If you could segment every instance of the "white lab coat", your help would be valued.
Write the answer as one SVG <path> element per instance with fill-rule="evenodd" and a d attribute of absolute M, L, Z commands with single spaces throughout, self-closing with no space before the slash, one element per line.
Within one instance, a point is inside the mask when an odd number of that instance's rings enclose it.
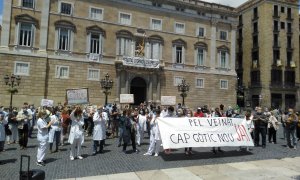
<path fill-rule="evenodd" d="M 55 131 L 61 131 L 61 123 L 60 119 L 58 119 L 56 115 L 52 115 L 50 118 L 53 123 L 51 126 L 51 128 L 49 132 L 49 143 L 53 143 L 54 139 Z"/>
<path fill-rule="evenodd" d="M 159 131 L 158 121 L 156 117 L 155 117 L 151 120 L 150 124 L 151 130 L 150 129 L 151 134 L 155 135 L 154 136 L 154 140 L 161 140 L 160 129 Z"/>
<path fill-rule="evenodd" d="M 37 160 L 38 162 L 42 162 L 44 159 L 46 153 L 47 147 L 47 142 L 49 137 L 48 133 L 47 122 L 43 119 L 39 118 L 37 122 L 37 127 L 38 131 L 37 135 L 37 139 L 39 142 L 39 144 L 37 152 Z"/>
<path fill-rule="evenodd" d="M 100 117 L 98 112 L 96 112 L 93 117 L 94 127 L 93 136 L 93 140 L 99 141 L 102 140 L 106 139 L 106 131 L 105 118 L 104 120 L 105 116 L 103 111 L 102 116 L 101 118 L 101 115 Z"/>
<path fill-rule="evenodd" d="M 82 116 L 81 117 L 77 117 L 77 119 L 74 115 L 74 112 L 72 112 L 70 116 L 70 118 L 72 122 L 70 130 L 70 133 L 68 141 L 71 145 L 72 143 L 73 145 L 74 139 L 80 139 L 81 143 L 82 145 L 84 141 L 84 133 L 83 133 L 84 131 L 82 127 L 84 124 L 84 120 Z"/>
<path fill-rule="evenodd" d="M 37 131 L 38 129 L 37 136 L 37 140 L 40 141 L 48 141 L 49 136 L 48 133 L 48 129 L 44 127 L 48 126 L 47 125 L 47 122 L 44 120 L 40 118 L 39 118 L 37 122 Z"/>

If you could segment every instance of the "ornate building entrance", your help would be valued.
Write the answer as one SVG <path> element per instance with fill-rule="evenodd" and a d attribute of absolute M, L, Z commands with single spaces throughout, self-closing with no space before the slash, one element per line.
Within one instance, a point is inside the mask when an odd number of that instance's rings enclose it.
<path fill-rule="evenodd" d="M 146 101 L 146 97 L 147 85 L 144 79 L 140 77 L 134 77 L 136 78 L 132 79 L 130 86 L 130 94 L 134 94 L 134 105 L 139 105 L 141 103 Z"/>

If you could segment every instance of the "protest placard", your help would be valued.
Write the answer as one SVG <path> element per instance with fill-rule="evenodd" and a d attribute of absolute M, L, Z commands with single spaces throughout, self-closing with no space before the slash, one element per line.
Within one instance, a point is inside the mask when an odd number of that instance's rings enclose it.
<path fill-rule="evenodd" d="M 44 107 L 44 106 L 47 107 L 53 107 L 54 101 L 52 100 L 46 99 L 42 99 L 41 102 L 41 106 Z"/>
<path fill-rule="evenodd" d="M 134 103 L 134 94 L 120 94 L 120 103 L 123 104 L 130 104 Z"/>
<path fill-rule="evenodd" d="M 193 118 L 185 117 L 183 118 L 159 118 L 158 123 L 164 149 L 172 149 L 188 147 L 210 147 L 233 146 L 254 146 L 251 136 L 247 127 L 245 119 L 237 118 L 228 118 L 224 117 L 220 118 Z"/>
<path fill-rule="evenodd" d="M 170 105 L 176 105 L 176 96 L 161 96 L 161 105 L 167 105 L 165 106 Z"/>
<path fill-rule="evenodd" d="M 69 105 L 76 104 L 89 104 L 89 99 L 88 88 L 83 88 L 79 89 L 67 89 L 66 91 L 66 95 L 67 101 Z"/>

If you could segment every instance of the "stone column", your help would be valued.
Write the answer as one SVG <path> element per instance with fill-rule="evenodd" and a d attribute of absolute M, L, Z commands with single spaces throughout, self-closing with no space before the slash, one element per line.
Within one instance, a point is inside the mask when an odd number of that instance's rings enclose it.
<path fill-rule="evenodd" d="M 230 26 L 232 27 L 231 30 L 231 41 L 230 56 L 231 57 L 230 66 L 231 71 L 234 71 L 235 73 L 235 67 L 236 55 L 235 51 L 236 53 L 236 37 L 237 25 L 233 24 Z"/>
<path fill-rule="evenodd" d="M 117 101 L 119 102 L 120 101 L 119 97 L 120 99 L 121 85 L 120 76 L 121 70 L 117 69 L 116 74 L 116 99 L 119 99 Z"/>
<path fill-rule="evenodd" d="M 2 49 L 6 49 L 8 50 L 10 34 L 11 30 L 10 26 L 11 22 L 11 18 L 12 4 L 12 0 L 4 0 L 3 3 L 3 15 L 2 24 L 1 41 L 1 47 Z"/>
<path fill-rule="evenodd" d="M 48 30 L 49 18 L 50 0 L 43 0 L 42 12 L 41 17 L 40 35 L 40 44 L 39 51 L 45 53 L 46 53 L 47 49 L 47 43 Z"/>
<path fill-rule="evenodd" d="M 148 101 L 151 100 L 153 101 L 153 81 L 152 83 L 153 79 L 153 76 L 152 78 L 153 74 L 151 73 L 150 72 L 149 76 L 148 80 L 149 78 L 148 92 Z"/>
<path fill-rule="evenodd" d="M 215 69 L 216 65 L 216 36 L 217 38 L 216 28 L 218 21 L 216 19 L 212 19 L 211 22 L 211 41 L 210 45 L 211 43 L 210 52 L 211 52 L 210 55 L 210 60 L 211 58 L 210 65 L 211 69 Z"/>
<path fill-rule="evenodd" d="M 157 90 L 156 88 L 157 94 L 156 92 L 157 96 L 157 99 L 155 99 L 161 103 L 160 101 L 161 99 L 161 82 L 160 73 L 158 73 L 157 76 Z"/>

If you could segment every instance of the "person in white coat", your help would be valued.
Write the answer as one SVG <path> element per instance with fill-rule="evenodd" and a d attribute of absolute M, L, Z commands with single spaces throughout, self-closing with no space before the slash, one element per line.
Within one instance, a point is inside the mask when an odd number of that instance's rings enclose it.
<path fill-rule="evenodd" d="M 156 120 L 160 117 L 160 113 L 161 113 L 159 109 L 158 108 L 155 112 L 156 116 L 154 116 L 150 122 L 150 142 L 148 150 L 144 155 L 148 155 L 149 156 L 153 155 L 153 152 L 155 152 L 155 155 L 153 156 L 158 156 L 159 154 L 159 150 L 162 143 L 160 133 L 158 124 L 158 120 Z"/>
<path fill-rule="evenodd" d="M 106 138 L 106 125 L 105 116 L 102 108 L 97 109 L 97 112 L 94 113 L 93 118 L 94 125 L 93 138 L 93 154 L 94 156 L 97 152 L 97 148 L 99 145 L 99 141 L 100 143 L 100 148 L 99 153 L 103 153 L 104 143 L 104 142 Z"/>
<path fill-rule="evenodd" d="M 48 124 L 46 120 L 49 119 L 46 110 L 40 109 L 38 111 L 37 130 L 38 130 L 37 135 L 37 139 L 39 143 L 38 149 L 37 152 L 37 163 L 35 163 L 39 166 L 45 166 L 44 160 L 47 148 L 47 144 L 49 137 L 48 132 L 48 128 L 52 125 L 52 121 L 51 120 Z"/>
<path fill-rule="evenodd" d="M 147 117 L 145 115 L 145 111 L 142 109 L 141 108 L 138 116 L 138 117 L 137 129 L 136 140 L 138 146 L 141 146 L 141 144 L 144 138 L 144 131 L 146 127 L 146 121 Z"/>
<path fill-rule="evenodd" d="M 1 114 L 0 115 L 0 152 L 4 151 L 4 147 L 6 136 L 5 130 L 5 126 L 8 122 L 7 123 L 7 119 L 3 113 Z"/>
<path fill-rule="evenodd" d="M 70 133 L 68 141 L 71 145 L 70 160 L 74 160 L 75 158 L 82 159 L 84 158 L 81 155 L 81 145 L 83 144 L 84 140 L 84 129 L 81 127 L 84 125 L 84 121 L 81 108 L 78 105 L 72 112 L 70 115 L 70 118 L 72 122 L 71 124 Z M 77 153 L 76 150 L 76 146 L 77 148 Z"/>
<path fill-rule="evenodd" d="M 52 110 L 52 115 L 50 117 L 51 121 L 53 122 L 51 126 L 51 128 L 49 132 L 49 141 L 50 149 L 51 153 L 58 152 L 58 147 L 60 142 L 61 130 L 62 129 L 61 125 L 61 121 L 60 114 L 57 108 Z M 54 140 L 55 142 L 55 151 L 52 150 Z"/>

